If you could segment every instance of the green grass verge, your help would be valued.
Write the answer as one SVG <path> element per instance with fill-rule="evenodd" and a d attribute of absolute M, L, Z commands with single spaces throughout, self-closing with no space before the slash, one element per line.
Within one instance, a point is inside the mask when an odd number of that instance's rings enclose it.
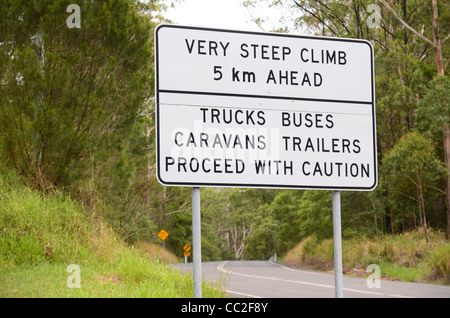
<path fill-rule="evenodd" d="M 191 274 L 183 274 L 158 260 L 150 257 L 136 248 L 129 248 L 119 239 L 108 225 L 97 213 L 88 213 L 73 200 L 56 191 L 45 195 L 27 188 L 16 175 L 3 173 L 0 177 L 0 298 L 13 297 L 18 298 L 27 297 L 50 298 L 81 297 L 85 298 L 96 297 L 116 297 L 189 298 L 193 297 L 193 280 Z M 208 298 L 225 297 L 225 293 L 217 286 L 203 282 L 203 297 Z M 79 271 L 69 270 L 71 264 L 79 265 Z"/>
<path fill-rule="evenodd" d="M 23 266 L 10 269 L 0 269 L 0 297 L 5 298 L 193 298 L 193 281 L 191 275 L 183 274 L 160 263 L 143 259 L 139 256 L 127 256 L 114 263 L 88 263 L 79 267 L 79 281 L 74 270 L 67 272 L 68 264 L 40 264 L 33 267 Z M 203 298 L 224 298 L 224 292 L 209 283 L 203 283 Z"/>

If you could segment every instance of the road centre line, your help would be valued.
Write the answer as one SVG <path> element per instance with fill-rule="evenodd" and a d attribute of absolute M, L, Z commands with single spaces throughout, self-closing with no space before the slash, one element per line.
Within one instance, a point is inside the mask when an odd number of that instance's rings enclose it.
<path fill-rule="evenodd" d="M 226 292 L 230 294 L 235 294 L 241 296 L 252 298 L 263 298 L 265 297 L 253 295 L 239 292 L 232 291 L 227 289 Z M 223 267 L 228 261 L 224 262 L 223 262 L 217 266 L 217 269 L 221 272 L 228 272 L 223 269 Z"/>
<path fill-rule="evenodd" d="M 217 269 L 220 271 L 227 274 L 240 276 L 245 277 L 264 279 L 292 283 L 324 288 L 333 289 L 336 287 L 333 285 L 329 285 L 313 283 L 300 281 L 289 280 L 278 278 L 261 276 L 246 274 L 238 273 L 234 272 L 224 269 L 225 264 L 229 262 L 227 261 L 220 263 Z M 358 290 L 357 289 L 343 288 L 345 290 L 351 292 L 359 293 L 376 295 L 381 296 L 397 297 L 404 298 L 408 298 L 407 296 L 387 294 L 377 292 Z M 268 261 L 269 263 L 274 264 L 289 270 L 294 271 L 301 271 L 288 268 L 284 266 Z"/>

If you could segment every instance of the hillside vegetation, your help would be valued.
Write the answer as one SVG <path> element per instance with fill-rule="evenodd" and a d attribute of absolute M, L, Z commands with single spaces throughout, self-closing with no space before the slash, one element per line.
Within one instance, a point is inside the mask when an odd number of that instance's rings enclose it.
<path fill-rule="evenodd" d="M 158 255 L 154 253 L 150 256 L 146 253 L 151 245 L 142 243 L 137 248 L 127 247 L 98 213 L 89 213 L 73 200 L 64 196 L 61 192 L 53 191 L 45 195 L 22 184 L 21 180 L 13 173 L 0 175 L 0 297 L 188 297 L 193 297 L 193 281 L 190 275 L 182 274 L 166 265 Z M 203 287 L 204 297 L 223 297 L 224 293 L 218 288 L 205 283 Z M 73 282 L 73 272 L 67 267 L 74 263 L 80 267 L 80 288 L 68 288 Z M 166 259 L 177 259 L 166 250 Z"/>
<path fill-rule="evenodd" d="M 371 275 L 372 271 L 366 272 L 367 267 L 372 264 L 380 265 L 380 274 L 382 278 L 400 280 L 412 282 L 433 282 L 443 284 L 450 284 L 450 243 L 446 242 L 444 233 L 436 231 L 429 231 L 429 242 L 425 241 L 423 228 L 398 235 L 389 235 L 373 237 L 361 237 L 343 240 L 343 262 L 344 272 L 351 275 L 366 276 Z M 310 236 L 299 243 L 286 254 L 284 261 L 290 265 L 330 271 L 334 269 L 333 256 L 333 239 L 318 240 L 315 236 Z"/>

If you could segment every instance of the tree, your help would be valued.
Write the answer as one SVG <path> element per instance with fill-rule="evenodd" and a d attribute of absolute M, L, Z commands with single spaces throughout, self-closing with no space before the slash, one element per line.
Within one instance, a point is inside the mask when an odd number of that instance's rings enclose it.
<path fill-rule="evenodd" d="M 427 93 L 421 101 L 417 110 L 417 114 L 420 121 L 420 128 L 424 131 L 428 132 L 435 140 L 443 140 L 445 161 L 446 162 L 447 172 L 444 176 L 446 180 L 447 192 L 447 225 L 446 236 L 448 240 L 450 236 L 450 195 L 448 191 L 450 190 L 449 178 L 450 170 L 449 165 L 450 133 L 448 129 L 448 124 L 450 121 L 450 81 L 448 77 L 444 76 L 438 76 L 430 83 L 430 87 Z"/>
<path fill-rule="evenodd" d="M 299 219 L 300 223 L 299 228 L 301 237 L 304 238 L 313 235 L 319 240 L 332 237 L 332 196 L 330 191 L 305 191 L 300 201 L 299 210 Z"/>
<path fill-rule="evenodd" d="M 229 248 L 236 259 L 240 259 L 244 257 L 244 252 L 246 249 L 246 243 L 248 239 L 253 233 L 256 224 L 255 221 L 260 211 L 260 207 L 265 205 L 273 199 L 270 194 L 274 191 L 267 191 L 256 189 L 236 189 L 231 192 L 229 198 L 229 205 L 227 209 L 227 218 L 225 219 L 224 228 L 225 232 L 222 232 L 227 236 L 227 240 L 229 243 Z"/>
<path fill-rule="evenodd" d="M 387 9 L 408 29 L 421 39 L 428 43 L 434 48 L 437 73 L 438 76 L 444 76 L 444 67 L 442 53 L 442 49 L 439 29 L 437 0 L 432 0 L 432 18 L 433 42 L 418 32 L 402 19 L 398 13 L 388 4 L 386 0 L 380 0 Z M 444 138 L 444 149 L 446 166 L 449 171 L 450 169 L 450 125 L 447 117 L 442 124 L 441 129 L 442 127 Z M 447 195 L 446 193 L 447 207 L 447 239 L 450 239 L 450 221 L 449 217 L 450 213 L 450 176 L 446 176 L 446 180 Z"/>
<path fill-rule="evenodd" d="M 416 116 L 416 111 L 423 97 L 431 87 L 429 83 L 436 74 L 443 77 L 450 46 L 444 45 L 450 38 L 450 12 L 448 3 L 444 1 L 427 1 L 409 0 L 405 1 L 383 0 L 376 2 L 368 0 L 356 0 L 348 1 L 326 0 L 249 0 L 245 3 L 250 6 L 260 2 L 265 2 L 273 5 L 290 6 L 294 22 L 303 35 L 307 30 L 311 34 L 339 37 L 359 38 L 368 40 L 374 45 L 375 67 L 375 80 L 377 115 L 377 137 L 379 162 L 396 145 L 400 138 L 417 127 L 422 119 Z M 442 123 L 440 136 L 444 136 L 443 141 L 446 166 L 450 168 L 450 136 L 448 121 Z M 376 202 L 387 202 L 391 199 L 402 200 L 397 196 L 391 195 L 388 188 L 383 188 L 382 191 L 376 191 Z M 391 204 L 385 204 L 385 227 L 395 227 L 393 218 L 395 210 Z M 447 216 L 450 215 L 449 205 L 450 199 L 450 177 L 446 177 L 446 185 L 438 184 L 439 190 L 446 187 L 446 204 Z M 437 206 L 441 206 L 442 196 L 440 196 Z M 400 207 L 402 203 L 398 202 L 394 208 Z M 371 20 L 376 16 L 376 24 Z"/>
<path fill-rule="evenodd" d="M 151 32 L 154 26 L 148 16 L 139 14 L 135 1 L 84 1 L 78 2 L 83 12 L 82 28 L 67 28 L 66 23 L 68 1 L 35 1 L 32 6 L 28 1 L 14 1 L 4 0 L 2 6 L 3 16 L 7 17 L 1 29 L 1 54 L 6 63 L 2 78 L 1 97 L 3 121 L 0 128 L 4 137 L 3 148 L 8 158 L 18 170 L 56 185 L 67 186 L 77 179 L 92 159 L 96 162 L 118 153 L 118 147 L 127 147 L 126 135 L 130 132 L 152 88 L 153 80 L 151 74 L 153 58 Z M 11 30 L 19 29 L 20 33 Z"/>
<path fill-rule="evenodd" d="M 428 140 L 416 132 L 411 132 L 402 137 L 395 147 L 384 156 L 382 166 L 385 178 L 391 191 L 400 193 L 405 196 L 417 202 L 422 219 L 426 239 L 428 242 L 427 225 L 427 219 L 425 201 L 425 191 L 430 187 L 446 172 L 436 155 L 433 147 Z M 412 184 L 416 189 L 417 197 L 415 198 L 408 190 Z"/>
<path fill-rule="evenodd" d="M 49 187 L 58 187 L 69 191 L 91 209 L 100 202 L 109 207 L 121 225 L 125 219 L 136 224 L 148 224 L 142 219 L 147 217 L 141 195 L 136 184 L 142 173 L 146 174 L 145 164 L 150 151 L 145 134 L 148 124 L 144 119 L 154 87 L 153 68 L 153 31 L 157 21 L 159 1 L 102 0 L 98 1 L 80 0 L 76 2 L 80 9 L 80 29 L 66 23 L 71 13 L 66 11 L 71 1 L 67 0 L 0 0 L 0 158 L 24 176 L 34 186 L 45 190 Z"/>
<path fill-rule="evenodd" d="M 303 192 L 298 190 L 280 190 L 270 205 L 269 210 L 268 208 L 269 215 L 277 225 L 278 244 L 276 245 L 278 255 L 286 252 L 302 239 L 301 238 L 299 227 L 300 223 L 298 212 L 299 205 Z"/>
<path fill-rule="evenodd" d="M 246 259 L 255 259 L 259 260 L 263 259 L 267 260 L 276 253 L 280 254 L 281 251 L 278 249 L 280 241 L 279 232 L 279 223 L 270 216 L 264 215 L 263 214 L 257 216 L 255 220 L 254 229 L 252 235 L 247 238 L 244 253 Z"/>

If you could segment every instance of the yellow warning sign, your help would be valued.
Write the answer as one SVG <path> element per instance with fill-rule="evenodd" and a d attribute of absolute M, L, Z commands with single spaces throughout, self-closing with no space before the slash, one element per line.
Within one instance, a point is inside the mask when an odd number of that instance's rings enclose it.
<path fill-rule="evenodd" d="M 169 235 L 163 228 L 158 234 L 158 237 L 162 240 L 164 241 Z"/>

